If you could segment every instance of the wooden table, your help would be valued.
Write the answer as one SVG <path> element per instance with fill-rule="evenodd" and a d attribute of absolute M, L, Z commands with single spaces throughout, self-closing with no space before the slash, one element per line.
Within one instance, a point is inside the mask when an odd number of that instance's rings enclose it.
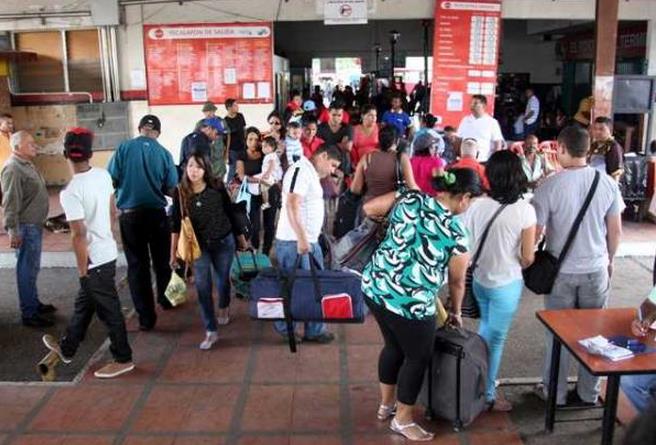
<path fill-rule="evenodd" d="M 553 335 L 552 353 L 545 424 L 547 432 L 553 432 L 555 419 L 557 388 L 560 359 L 561 345 L 565 346 L 575 359 L 594 376 L 608 376 L 602 426 L 602 445 L 612 445 L 621 375 L 649 374 L 656 373 L 656 354 L 651 353 L 641 354 L 631 358 L 615 362 L 588 353 L 577 341 L 598 335 L 608 337 L 623 335 L 633 337 L 630 328 L 631 322 L 635 318 L 637 309 L 583 309 L 549 310 L 537 311 L 536 316 Z M 648 336 L 641 338 L 641 342 L 646 343 L 648 347 L 656 347 L 653 331 Z"/>

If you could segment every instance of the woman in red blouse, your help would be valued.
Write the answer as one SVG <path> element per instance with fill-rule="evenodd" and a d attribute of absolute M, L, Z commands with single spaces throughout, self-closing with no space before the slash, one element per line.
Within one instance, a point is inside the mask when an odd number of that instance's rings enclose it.
<path fill-rule="evenodd" d="M 353 148 L 351 152 L 352 161 L 352 165 L 357 165 L 359 161 L 367 154 L 379 149 L 379 128 L 377 122 L 377 111 L 374 105 L 368 104 L 363 106 L 361 112 L 362 120 L 362 124 L 355 126 L 353 133 Z"/>

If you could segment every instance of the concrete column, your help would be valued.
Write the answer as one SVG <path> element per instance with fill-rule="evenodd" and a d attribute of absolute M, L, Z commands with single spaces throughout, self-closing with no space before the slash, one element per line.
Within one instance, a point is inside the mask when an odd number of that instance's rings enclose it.
<path fill-rule="evenodd" d="M 595 55 L 593 85 L 594 106 L 592 115 L 593 119 L 598 116 L 611 116 L 612 108 L 613 86 L 615 67 L 618 23 L 619 0 L 596 0 L 595 19 Z"/>
<path fill-rule="evenodd" d="M 647 69 L 647 75 L 652 76 L 656 76 L 656 18 L 648 21 L 646 48 L 646 57 L 648 62 Z M 651 117 L 650 134 L 647 135 L 647 144 L 656 139 L 656 106 L 652 103 Z"/>

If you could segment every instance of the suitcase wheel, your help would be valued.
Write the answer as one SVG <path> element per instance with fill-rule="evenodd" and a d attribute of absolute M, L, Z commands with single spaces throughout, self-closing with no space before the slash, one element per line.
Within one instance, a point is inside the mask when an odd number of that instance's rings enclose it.
<path fill-rule="evenodd" d="M 454 432 L 459 432 L 463 429 L 463 425 L 459 418 L 453 422 L 453 428 Z"/>

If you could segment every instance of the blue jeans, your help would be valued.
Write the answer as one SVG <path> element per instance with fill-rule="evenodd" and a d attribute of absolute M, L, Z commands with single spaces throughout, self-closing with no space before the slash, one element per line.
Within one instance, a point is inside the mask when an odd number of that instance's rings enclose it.
<path fill-rule="evenodd" d="M 22 244 L 16 251 L 17 262 L 16 271 L 17 285 L 21 312 L 23 318 L 28 318 L 38 314 L 39 301 L 37 289 L 37 278 L 40 270 L 42 247 L 42 229 L 40 225 L 24 224 L 19 227 L 19 234 L 22 239 Z"/>
<path fill-rule="evenodd" d="M 219 298 L 219 309 L 226 309 L 230 303 L 230 270 L 235 253 L 236 247 L 234 236 L 230 234 L 210 247 L 201 249 L 201 257 L 194 262 L 195 281 L 201 313 L 206 331 L 216 332 L 218 330 L 212 294 L 213 277 L 216 285 Z"/>
<path fill-rule="evenodd" d="M 483 338 L 488 346 L 488 369 L 486 397 L 488 401 L 494 401 L 496 397 L 495 381 L 497 377 L 506 338 L 519 303 L 524 282 L 520 279 L 503 286 L 492 288 L 484 287 L 474 279 L 473 286 L 473 291 L 480 308 L 481 316 L 479 328 L 479 333 Z"/>
<path fill-rule="evenodd" d="M 621 387 L 623 391 L 638 411 L 643 412 L 652 404 L 656 403 L 656 374 L 647 374 L 643 375 L 637 375 L 621 376 Z"/>
<path fill-rule="evenodd" d="M 291 271 L 295 265 L 298 254 L 296 241 L 287 241 L 275 240 L 275 249 L 278 266 L 287 273 Z M 326 332 L 325 324 L 320 322 L 304 322 L 304 336 L 307 338 L 314 338 Z M 318 243 L 310 243 L 310 253 L 317 261 L 322 268 L 323 266 L 323 256 L 322 251 Z M 286 323 L 282 321 L 274 322 L 274 329 L 279 333 L 283 335 L 287 335 L 287 330 Z M 301 269 L 310 270 L 309 256 L 305 255 L 302 259 L 301 264 Z M 293 328 L 296 329 L 296 323 Z"/>

